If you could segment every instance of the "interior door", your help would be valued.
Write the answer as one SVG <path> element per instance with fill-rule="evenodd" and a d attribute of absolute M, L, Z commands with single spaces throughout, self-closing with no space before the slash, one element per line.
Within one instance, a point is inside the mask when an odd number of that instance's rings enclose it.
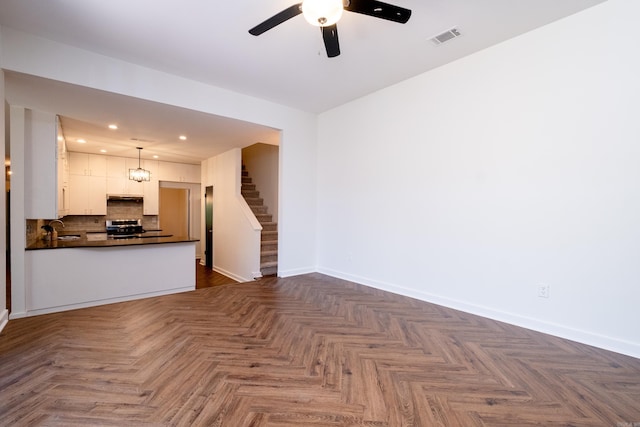
<path fill-rule="evenodd" d="M 170 234 L 177 236 L 189 237 L 189 189 L 161 187 L 159 194 L 159 219 L 160 227 L 164 233 Z"/>
<path fill-rule="evenodd" d="M 213 186 L 207 186 L 205 194 L 205 223 L 206 235 L 205 242 L 206 240 L 205 257 L 205 266 L 210 269 L 214 268 L 213 267 L 213 232 L 212 228 L 213 216 Z"/>

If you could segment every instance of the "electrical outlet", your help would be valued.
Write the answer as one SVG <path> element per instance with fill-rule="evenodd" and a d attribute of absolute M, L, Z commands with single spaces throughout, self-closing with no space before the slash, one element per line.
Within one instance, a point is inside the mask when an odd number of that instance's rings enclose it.
<path fill-rule="evenodd" d="M 542 298 L 549 298 L 550 287 L 546 284 L 540 284 L 538 288 L 538 296 Z"/>

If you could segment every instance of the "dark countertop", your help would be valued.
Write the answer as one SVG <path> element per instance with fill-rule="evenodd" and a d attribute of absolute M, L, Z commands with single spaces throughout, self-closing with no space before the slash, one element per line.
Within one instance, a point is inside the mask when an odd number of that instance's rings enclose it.
<path fill-rule="evenodd" d="M 80 235 L 80 238 L 75 240 L 58 240 L 51 242 L 40 240 L 26 247 L 26 250 L 55 249 L 70 248 L 94 248 L 111 247 L 134 246 L 156 244 L 178 243 L 187 242 L 196 242 L 200 240 L 182 236 L 175 236 L 160 232 L 150 232 L 144 233 L 144 237 L 139 238 L 121 239 L 87 239 L 87 233 L 81 232 L 79 233 L 68 233 L 73 234 Z"/>

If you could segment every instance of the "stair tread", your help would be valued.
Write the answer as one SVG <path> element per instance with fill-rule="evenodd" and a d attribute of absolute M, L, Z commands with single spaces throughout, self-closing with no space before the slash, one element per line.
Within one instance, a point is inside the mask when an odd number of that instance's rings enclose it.
<path fill-rule="evenodd" d="M 264 203 L 264 199 L 260 196 L 260 192 L 256 189 L 256 185 L 246 171 L 243 164 L 243 170 L 241 182 L 241 194 L 247 204 L 251 209 L 254 215 L 264 229 L 261 232 L 261 247 L 269 250 L 261 250 L 261 257 L 277 257 L 278 253 L 278 239 L 277 222 L 273 220 L 273 214 L 268 212 L 268 207 Z M 260 263 L 261 269 L 277 269 L 277 261 L 266 261 Z M 269 274 L 276 274 L 276 270 Z"/>
<path fill-rule="evenodd" d="M 268 261 L 266 262 L 262 262 L 260 265 L 261 268 L 274 267 L 275 267 L 279 264 L 278 263 L 277 261 Z"/>

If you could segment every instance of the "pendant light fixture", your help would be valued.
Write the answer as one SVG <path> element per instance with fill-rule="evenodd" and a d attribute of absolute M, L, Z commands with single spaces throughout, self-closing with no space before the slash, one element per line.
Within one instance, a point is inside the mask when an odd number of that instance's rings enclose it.
<path fill-rule="evenodd" d="M 141 168 L 141 153 L 142 147 L 136 147 L 138 151 L 139 157 L 139 165 L 137 169 L 129 169 L 129 179 L 139 182 L 146 181 L 150 181 L 150 171 Z"/>

